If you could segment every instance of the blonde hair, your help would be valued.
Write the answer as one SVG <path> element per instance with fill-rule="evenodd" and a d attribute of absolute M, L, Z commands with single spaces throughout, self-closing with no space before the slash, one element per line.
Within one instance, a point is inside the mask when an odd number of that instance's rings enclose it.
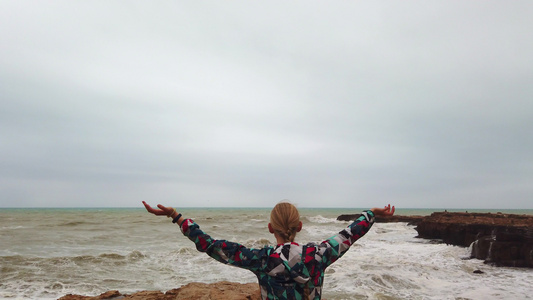
<path fill-rule="evenodd" d="M 292 204 L 288 202 L 284 201 L 279 203 L 272 209 L 270 217 L 270 223 L 274 231 L 283 239 L 288 242 L 293 242 L 300 226 L 300 217 L 298 209 Z"/>

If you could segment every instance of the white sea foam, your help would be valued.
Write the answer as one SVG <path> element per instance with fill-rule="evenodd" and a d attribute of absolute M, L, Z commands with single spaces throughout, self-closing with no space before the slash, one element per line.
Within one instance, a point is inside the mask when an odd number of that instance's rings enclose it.
<path fill-rule="evenodd" d="M 500 289 L 520 297 L 514 299 L 524 298 L 532 293 L 532 273 L 530 269 L 497 268 L 486 265 L 478 260 L 466 260 L 462 259 L 466 254 L 466 248 L 435 244 L 426 241 L 409 238 L 407 233 L 415 233 L 408 225 L 389 224 L 376 224 L 374 229 L 357 244 L 361 245 L 350 250 L 342 259 L 342 263 L 332 265 L 334 271 L 329 277 L 327 282 L 336 282 L 328 288 L 338 291 L 350 286 L 352 292 L 362 291 L 360 287 L 365 287 L 365 296 L 376 297 L 376 292 L 386 295 L 397 295 L 401 299 L 509 299 Z M 483 270 L 484 274 L 474 274 L 473 270 Z M 497 274 L 504 274 L 508 277 L 505 281 Z M 404 235 L 403 239 L 398 237 Z M 403 226 L 404 230 L 399 230 Z"/>

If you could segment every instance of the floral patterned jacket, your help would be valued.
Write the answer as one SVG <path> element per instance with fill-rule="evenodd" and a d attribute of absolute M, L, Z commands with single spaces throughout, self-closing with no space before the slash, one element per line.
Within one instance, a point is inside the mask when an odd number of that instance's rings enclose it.
<path fill-rule="evenodd" d="M 260 286 L 262 299 L 305 299 L 308 294 L 309 299 L 317 300 L 321 298 L 323 280 L 326 268 L 342 256 L 354 242 L 367 233 L 373 224 L 375 216 L 371 210 L 363 212 L 360 217 L 336 235 L 320 243 L 309 243 L 303 246 L 293 242 L 274 246 L 268 246 L 258 249 L 252 249 L 235 242 L 214 239 L 202 231 L 198 225 L 192 219 L 187 219 L 182 223 L 180 228 L 184 235 L 194 242 L 198 250 L 206 253 L 211 257 L 220 262 L 250 270 L 257 276 Z"/>

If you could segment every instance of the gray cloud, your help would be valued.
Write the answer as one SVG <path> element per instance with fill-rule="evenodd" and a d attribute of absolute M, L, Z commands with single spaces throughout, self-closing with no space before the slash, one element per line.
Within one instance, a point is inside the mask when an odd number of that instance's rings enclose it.
<path fill-rule="evenodd" d="M 532 5 L 527 1 L 499 2 L 414 1 L 367 3 L 254 3 L 160 2 L 156 4 L 121 2 L 106 3 L 53 1 L 44 5 L 31 1 L 5 1 L 0 4 L 0 132 L 3 140 L 0 149 L 0 206 L 137 206 L 142 199 L 179 206 L 269 206 L 285 197 L 304 206 L 365 207 L 391 202 L 400 207 L 460 208 L 531 208 L 533 101 L 533 39 L 530 34 Z"/>

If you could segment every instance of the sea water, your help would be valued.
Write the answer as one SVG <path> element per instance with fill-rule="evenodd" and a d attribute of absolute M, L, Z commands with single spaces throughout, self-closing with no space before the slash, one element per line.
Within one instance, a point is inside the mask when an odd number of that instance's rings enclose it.
<path fill-rule="evenodd" d="M 118 290 L 123 293 L 131 293 L 142 290 L 168 290 L 193 282 L 211 283 L 224 280 L 243 283 L 258 282 L 251 272 L 222 264 L 197 251 L 194 246 L 168 218 L 152 216 L 142 208 L 93 209 L 0 209 L 0 299 L 54 299 L 70 293 L 88 295 L 97 295 L 108 290 Z M 402 223 L 376 223 L 367 235 L 360 239 L 342 258 L 326 270 L 323 298 L 331 299 L 533 299 L 533 269 L 493 267 L 475 259 L 469 259 L 469 248 L 451 246 L 435 241 L 416 238 L 417 233 L 413 226 Z M 180 210 L 186 217 L 192 218 L 212 237 L 241 243 L 248 247 L 259 247 L 276 242 L 267 227 L 270 208 L 189 208 Z M 300 208 L 304 229 L 297 235 L 297 242 L 319 242 L 343 229 L 349 223 L 336 220 L 337 215 L 362 211 L 357 209 L 316 209 Z M 436 209 L 421 210 L 398 210 L 399 215 L 428 215 Z M 533 214 L 532 210 L 504 212 Z M 475 274 L 474 270 L 481 270 L 483 274 Z"/>

